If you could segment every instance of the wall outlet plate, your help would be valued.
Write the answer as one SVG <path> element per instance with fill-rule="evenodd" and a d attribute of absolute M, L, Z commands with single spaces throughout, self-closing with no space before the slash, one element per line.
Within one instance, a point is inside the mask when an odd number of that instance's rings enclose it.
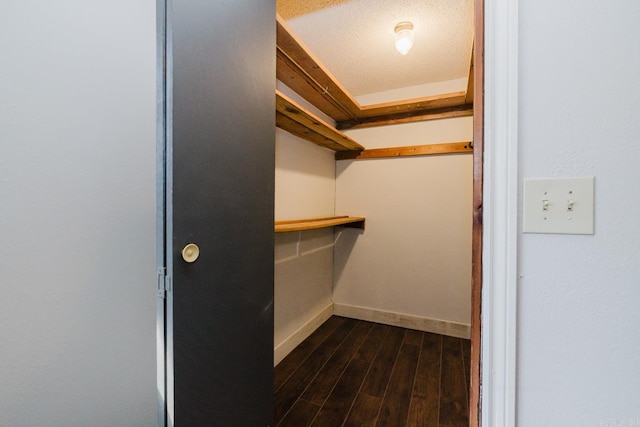
<path fill-rule="evenodd" d="M 574 178 L 525 179 L 523 185 L 523 233 L 578 234 L 594 234 L 594 191 L 595 177 L 581 177 Z"/>

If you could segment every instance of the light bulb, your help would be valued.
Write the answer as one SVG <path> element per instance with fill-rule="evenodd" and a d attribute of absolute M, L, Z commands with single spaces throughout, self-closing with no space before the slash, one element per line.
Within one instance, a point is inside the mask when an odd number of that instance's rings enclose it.
<path fill-rule="evenodd" d="M 410 22 L 401 22 L 395 26 L 395 47 L 402 55 L 406 55 L 412 47 L 414 39 L 413 32 L 413 24 Z"/>

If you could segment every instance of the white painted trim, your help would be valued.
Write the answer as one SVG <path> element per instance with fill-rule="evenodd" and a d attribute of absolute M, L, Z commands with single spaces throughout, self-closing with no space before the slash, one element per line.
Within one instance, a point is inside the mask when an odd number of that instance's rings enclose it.
<path fill-rule="evenodd" d="M 281 362 L 290 352 L 307 338 L 321 325 L 331 317 L 334 312 L 333 302 L 324 309 L 314 316 L 286 339 L 274 348 L 274 366 Z"/>
<path fill-rule="evenodd" d="M 517 279 L 517 236 L 518 208 L 517 204 L 518 174 L 517 120 L 518 110 L 518 0 L 485 0 L 485 111 L 485 118 L 483 220 L 483 268 L 482 317 L 481 424 L 486 427 L 516 426 L 515 408 L 516 376 L 516 301 Z"/>
<path fill-rule="evenodd" d="M 429 332 L 450 336 L 468 339 L 470 338 L 470 325 L 406 314 L 380 310 L 371 308 L 334 303 L 334 314 L 337 315 L 372 322 Z"/>

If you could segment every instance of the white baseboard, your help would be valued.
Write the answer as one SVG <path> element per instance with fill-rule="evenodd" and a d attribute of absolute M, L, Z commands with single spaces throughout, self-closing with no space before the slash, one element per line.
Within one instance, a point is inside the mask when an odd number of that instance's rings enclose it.
<path fill-rule="evenodd" d="M 343 304 L 336 304 L 332 303 L 313 317 L 282 342 L 274 348 L 274 366 L 281 362 L 290 352 L 307 338 L 321 325 L 334 314 L 340 316 L 394 326 L 468 339 L 470 338 L 470 325 L 411 315 Z"/>
<path fill-rule="evenodd" d="M 334 303 L 333 307 L 335 315 L 389 325 L 412 329 L 444 335 L 468 339 L 470 338 L 470 325 L 405 314 L 385 311 L 363 307 Z"/>
<path fill-rule="evenodd" d="M 327 307 L 313 317 L 281 343 L 274 348 L 274 367 L 287 356 L 290 352 L 307 338 L 321 325 L 332 316 L 334 309 L 333 304 L 329 304 Z"/>

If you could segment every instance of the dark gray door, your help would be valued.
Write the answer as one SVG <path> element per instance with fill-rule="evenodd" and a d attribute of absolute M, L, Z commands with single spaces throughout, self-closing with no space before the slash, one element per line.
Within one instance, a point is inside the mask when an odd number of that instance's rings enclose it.
<path fill-rule="evenodd" d="M 167 274 L 173 284 L 167 294 L 167 423 L 179 426 L 273 426 L 273 226 L 274 180 L 275 0 L 166 0 L 167 63 L 166 68 L 166 166 L 166 226 Z M 191 242 L 199 247 L 200 254 L 195 262 L 185 262 L 181 250 Z"/>

